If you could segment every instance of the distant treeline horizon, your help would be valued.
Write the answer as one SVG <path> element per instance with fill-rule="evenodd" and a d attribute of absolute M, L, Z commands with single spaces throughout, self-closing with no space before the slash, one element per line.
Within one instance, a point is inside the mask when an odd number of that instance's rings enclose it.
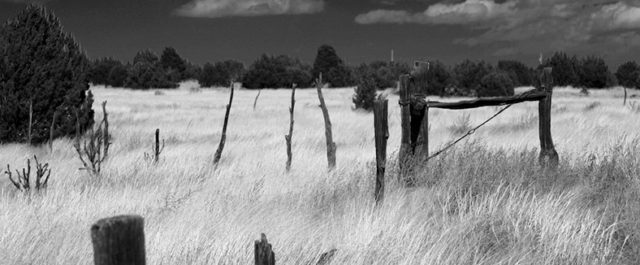
<path fill-rule="evenodd" d="M 621 64 L 614 73 L 604 59 L 595 55 L 580 57 L 562 52 L 555 52 L 552 56 L 543 59 L 540 65 L 533 67 L 516 60 L 499 60 L 495 65 L 483 60 L 464 60 L 450 66 L 438 60 L 428 62 L 428 68 L 423 62 L 417 70 L 413 63 L 394 61 L 375 61 L 353 65 L 346 65 L 334 48 L 328 45 L 321 45 L 313 64 L 307 64 L 297 58 L 286 55 L 262 55 L 248 66 L 237 60 L 226 60 L 215 62 L 208 62 L 202 65 L 194 64 L 185 59 L 172 47 L 167 47 L 158 55 L 150 50 L 139 51 L 131 61 L 123 62 L 108 56 L 92 60 L 88 79 L 92 84 L 135 89 L 176 88 L 179 82 L 187 80 L 197 80 L 202 87 L 227 86 L 231 80 L 243 83 L 244 87 L 250 89 L 273 88 L 288 88 L 295 83 L 299 88 L 310 87 L 321 72 L 324 80 L 332 87 L 352 87 L 362 83 L 362 78 L 373 78 L 377 90 L 396 86 L 399 75 L 412 73 L 429 87 L 424 93 L 438 95 L 478 95 L 482 78 L 489 75 L 497 75 L 508 87 L 531 86 L 536 84 L 536 72 L 543 67 L 553 67 L 554 84 L 558 86 L 571 86 L 579 88 L 594 88 L 599 89 L 620 85 L 631 88 L 640 88 L 640 67 L 634 60 Z"/>

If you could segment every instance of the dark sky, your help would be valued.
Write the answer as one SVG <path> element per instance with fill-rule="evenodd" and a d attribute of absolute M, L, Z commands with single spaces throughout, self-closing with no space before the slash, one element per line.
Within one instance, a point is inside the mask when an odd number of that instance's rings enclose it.
<path fill-rule="evenodd" d="M 335 47 L 341 57 L 349 64 L 388 59 L 391 49 L 395 50 L 396 60 L 411 61 L 417 58 L 439 59 L 451 64 L 466 58 L 496 61 L 502 59 L 518 59 L 530 65 L 536 64 L 541 53 L 548 55 L 556 49 L 579 55 L 595 54 L 604 57 L 613 66 L 627 60 L 635 60 L 640 50 L 640 3 L 635 0 L 438 0 L 50 0 L 43 3 L 61 19 L 66 30 L 74 34 L 91 58 L 112 56 L 122 60 L 130 60 L 137 51 L 148 48 L 158 53 L 166 46 L 174 46 L 182 56 L 198 64 L 234 58 L 249 64 L 262 53 L 291 55 L 312 63 L 317 47 L 325 43 Z M 2 21 L 16 15 L 26 4 L 21 0 L 0 0 L 0 17 Z"/>

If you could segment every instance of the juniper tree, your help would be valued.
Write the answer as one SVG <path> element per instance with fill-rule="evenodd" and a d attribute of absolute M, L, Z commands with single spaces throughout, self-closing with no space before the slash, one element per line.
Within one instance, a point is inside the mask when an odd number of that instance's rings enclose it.
<path fill-rule="evenodd" d="M 75 134 L 77 122 L 82 132 L 92 125 L 94 112 L 91 108 L 93 100 L 87 79 L 88 59 L 73 36 L 64 32 L 58 18 L 50 11 L 39 5 L 29 5 L 14 18 L 10 19 L 0 27 L 0 79 L 0 142 L 27 142 L 30 133 L 32 145 L 42 143 L 49 139 L 49 133 L 52 127 L 54 138 Z M 29 117 L 30 107 L 33 112 L 31 131 L 29 133 Z M 57 116 L 56 122 L 51 126 L 55 112 Z M 75 113 L 76 109 L 79 115 L 77 121 Z"/>

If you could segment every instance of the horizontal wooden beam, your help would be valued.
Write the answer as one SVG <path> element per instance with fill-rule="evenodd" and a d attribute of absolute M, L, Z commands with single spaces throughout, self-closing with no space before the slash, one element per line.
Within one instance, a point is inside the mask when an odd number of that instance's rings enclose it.
<path fill-rule="evenodd" d="M 497 106 L 506 105 L 530 101 L 538 101 L 547 97 L 547 92 L 535 89 L 514 96 L 502 97 L 484 98 L 480 98 L 473 100 L 462 101 L 454 102 L 449 102 L 427 101 L 426 104 L 428 108 L 454 109 L 453 110 L 474 108 L 490 106 Z"/>

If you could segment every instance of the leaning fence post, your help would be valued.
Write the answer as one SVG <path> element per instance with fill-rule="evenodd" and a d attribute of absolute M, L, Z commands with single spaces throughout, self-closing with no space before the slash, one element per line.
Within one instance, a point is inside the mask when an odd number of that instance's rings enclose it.
<path fill-rule="evenodd" d="M 386 158 L 387 140 L 389 136 L 388 125 L 388 100 L 385 98 L 379 98 L 375 100 L 373 109 L 374 115 L 375 142 L 376 152 L 376 181 L 374 197 L 377 203 L 379 203 L 383 200 L 384 196 Z"/>
<path fill-rule="evenodd" d="M 316 85 L 318 97 L 320 102 L 320 107 L 322 110 L 325 126 L 325 133 L 327 149 L 327 155 L 329 171 L 330 170 L 334 169 L 336 165 L 336 145 L 333 140 L 332 131 L 332 126 L 328 110 L 326 106 L 322 91 L 323 84 L 322 79 L 322 72 L 319 77 L 316 81 Z"/>
<path fill-rule="evenodd" d="M 143 217 L 132 215 L 130 216 L 118 216 L 99 220 L 95 224 L 91 226 L 91 236 L 94 252 L 94 265 L 146 265 L 144 230 L 144 222 Z"/>
<path fill-rule="evenodd" d="M 553 87 L 552 68 L 547 66 L 543 71 L 540 84 L 542 89 L 546 92 L 547 96 L 539 101 L 539 130 L 540 146 L 541 148 L 539 158 L 539 162 L 541 166 L 546 167 L 556 168 L 559 162 L 559 158 L 554 146 L 551 134 L 551 111 Z"/>
<path fill-rule="evenodd" d="M 226 107 L 226 110 L 221 137 L 218 148 L 214 156 L 214 162 L 213 160 L 214 165 L 217 165 L 221 158 L 222 152 L 224 148 L 226 140 L 226 134 L 228 122 L 230 111 L 232 105 L 234 93 L 234 81 L 230 81 L 230 89 L 231 87 L 229 102 Z"/>
<path fill-rule="evenodd" d="M 411 146 L 411 142 L 410 135 L 411 137 L 410 103 L 409 75 L 402 75 L 400 78 L 400 92 L 399 90 L 400 98 L 399 102 L 401 109 L 401 145 L 400 147 L 398 161 L 401 174 L 402 175 L 406 168 L 409 159 Z"/>
<path fill-rule="evenodd" d="M 255 250 L 254 248 L 255 265 L 275 265 L 275 255 L 272 249 L 272 245 L 268 243 L 266 235 L 263 233 L 260 240 L 256 240 L 254 244 Z"/>

